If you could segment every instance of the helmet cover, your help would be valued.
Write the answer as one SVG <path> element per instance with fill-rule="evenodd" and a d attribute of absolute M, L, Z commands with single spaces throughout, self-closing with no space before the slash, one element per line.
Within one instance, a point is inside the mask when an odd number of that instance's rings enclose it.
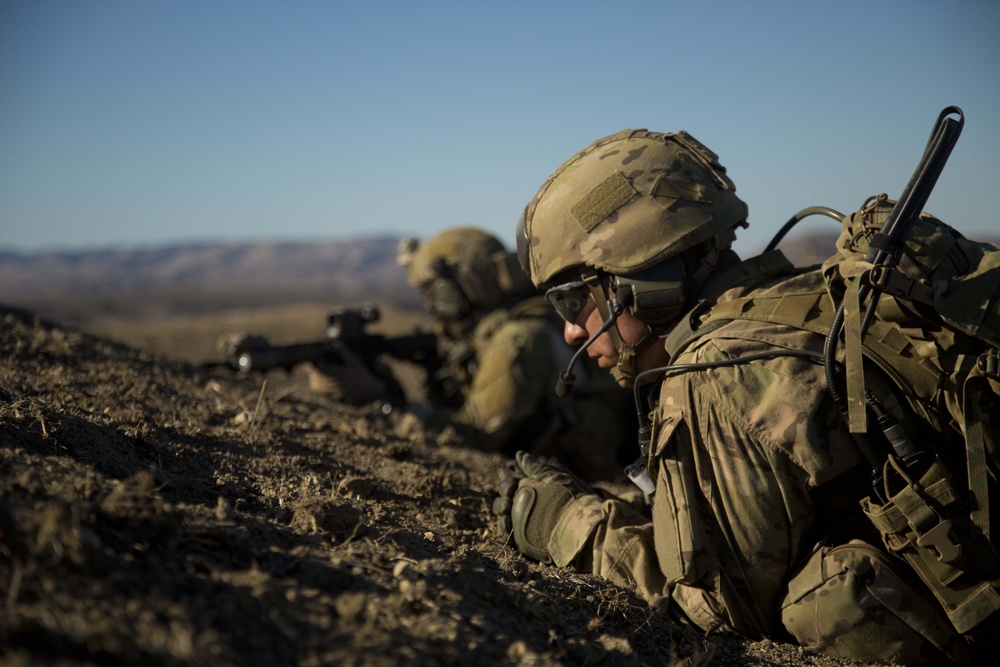
<path fill-rule="evenodd" d="M 409 284 L 423 290 L 432 300 L 435 294 L 447 294 L 446 282 L 453 282 L 476 311 L 488 311 L 498 306 L 512 295 L 531 287 L 527 278 L 511 258 L 511 253 L 492 235 L 473 227 L 458 227 L 439 233 L 421 244 L 409 238 L 400 244 L 399 262 L 407 269 Z"/>
<path fill-rule="evenodd" d="M 735 195 L 735 186 L 714 153 L 687 133 L 657 133 L 641 129 L 622 131 L 598 140 L 569 159 L 543 184 L 522 215 L 516 234 L 519 261 L 535 285 L 543 285 L 567 270 L 585 266 L 616 275 L 626 275 L 642 271 L 699 244 L 728 232 L 746 222 L 747 205 Z"/>

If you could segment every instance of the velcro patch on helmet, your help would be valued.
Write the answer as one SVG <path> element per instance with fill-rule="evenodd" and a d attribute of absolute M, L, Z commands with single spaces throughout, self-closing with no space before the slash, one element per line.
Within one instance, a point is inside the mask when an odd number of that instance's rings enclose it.
<path fill-rule="evenodd" d="M 684 200 L 709 204 L 712 202 L 705 195 L 706 188 L 700 184 L 666 177 L 661 174 L 657 178 L 650 190 L 650 196 Z"/>
<path fill-rule="evenodd" d="M 616 171 L 582 198 L 571 210 L 573 215 L 586 232 L 590 232 L 610 215 L 629 202 L 639 194 L 622 172 Z"/>

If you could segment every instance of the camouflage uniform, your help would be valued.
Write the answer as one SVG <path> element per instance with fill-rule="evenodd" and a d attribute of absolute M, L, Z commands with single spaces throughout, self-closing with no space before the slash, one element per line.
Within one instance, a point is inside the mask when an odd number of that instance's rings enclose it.
<path fill-rule="evenodd" d="M 490 436 L 479 440 L 510 455 L 518 449 L 559 460 L 585 478 L 592 480 L 609 480 L 620 474 L 619 450 L 623 445 L 623 426 L 634 418 L 628 395 L 608 380 L 605 374 L 583 372 L 582 390 L 562 399 L 554 394 L 554 388 L 572 353 L 553 323 L 551 309 L 539 298 L 533 298 L 508 308 L 496 309 L 481 319 L 463 345 L 471 356 L 454 370 L 461 379 L 462 406 L 449 414 L 452 423 L 473 427 L 470 437 L 477 438 L 477 430 Z"/>
<path fill-rule="evenodd" d="M 793 594 L 854 585 L 849 579 L 828 581 L 804 566 L 819 542 L 837 546 L 862 537 L 866 544 L 853 550 L 872 550 L 881 541 L 862 515 L 856 499 L 868 494 L 868 468 L 829 397 L 822 368 L 799 357 L 778 357 L 732 366 L 675 375 L 661 382 L 657 407 L 652 411 L 654 437 L 648 464 L 656 489 L 651 521 L 635 514 L 616 500 L 581 494 L 560 517 L 548 545 L 556 565 L 572 565 L 634 588 L 654 603 L 667 600 L 704 631 L 731 629 L 750 637 L 786 638 L 789 630 L 800 643 L 843 657 L 876 659 L 887 654 L 905 662 L 936 655 L 921 638 L 880 605 L 873 605 L 857 622 L 860 627 L 878 630 L 869 637 L 828 637 L 844 631 L 823 630 L 812 618 L 803 618 L 817 599 L 802 601 Z M 731 321 L 696 339 L 671 362 L 679 364 L 722 361 L 774 349 L 822 350 L 824 339 L 817 334 L 766 322 Z M 962 650 L 942 614 L 908 587 L 898 586 L 893 594 L 908 596 L 902 608 L 919 609 L 916 625 L 941 649 L 961 658 Z M 755 294 L 788 295 L 824 288 L 818 271 L 750 291 L 738 288 L 726 292 L 718 302 Z M 858 615 L 857 592 L 850 590 L 815 608 L 831 623 Z"/>
<path fill-rule="evenodd" d="M 409 267 L 410 282 L 419 288 L 432 280 L 428 267 L 439 257 L 455 259 L 458 282 L 474 306 L 455 321 L 437 321 L 447 374 L 456 382 L 451 408 L 441 414 L 469 440 L 510 455 L 519 449 L 556 459 L 590 481 L 611 480 L 620 475 L 622 465 L 619 454 L 635 438 L 623 426 L 635 418 L 628 391 L 622 390 L 594 366 L 579 373 L 580 391 L 562 399 L 555 395 L 555 385 L 574 352 L 562 339 L 560 322 L 523 275 L 510 280 L 484 277 L 482 267 L 491 265 L 483 253 L 470 252 L 476 244 L 485 244 L 493 258 L 510 256 L 497 241 L 477 229 L 457 228 L 443 233 L 408 251 L 414 255 L 400 260 Z M 470 276 L 472 266 L 479 269 L 475 277 Z"/>
<path fill-rule="evenodd" d="M 512 519 L 519 548 L 629 587 L 706 631 L 733 630 L 749 637 L 787 638 L 827 654 L 855 659 L 912 662 L 968 659 L 968 646 L 919 582 L 882 548 L 880 537 L 858 504 L 870 494 L 870 467 L 829 396 L 823 366 L 800 356 L 773 356 L 730 365 L 667 374 L 657 387 L 646 466 L 654 489 L 650 517 L 606 493 L 548 490 L 546 479 L 525 478 L 514 495 L 503 494 L 494 508 L 501 522 Z M 737 302 L 752 308 L 753 300 L 793 306 L 829 299 L 821 271 L 796 272 L 775 253 L 748 260 L 719 276 L 715 260 L 728 249 L 734 227 L 745 224 L 746 208 L 715 154 L 688 135 L 627 130 L 595 142 L 562 165 L 527 206 L 516 231 L 519 256 L 536 285 L 568 290 L 583 282 L 606 321 L 622 287 L 632 291 L 621 305 L 665 343 L 670 365 L 731 361 L 773 351 L 823 352 L 825 335 L 773 319 L 730 318 L 707 325 L 713 310 Z M 636 360 L 644 342 L 625 343 L 620 333 L 611 338 L 619 352 L 618 377 L 638 380 Z M 676 257 L 685 265 L 680 278 L 655 271 Z M 880 379 L 872 376 L 868 386 L 878 388 Z M 650 310 L 642 298 L 662 308 Z"/>

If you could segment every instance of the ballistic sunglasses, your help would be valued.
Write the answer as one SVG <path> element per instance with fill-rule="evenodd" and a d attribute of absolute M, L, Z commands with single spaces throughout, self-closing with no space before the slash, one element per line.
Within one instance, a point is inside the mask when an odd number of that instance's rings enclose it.
<path fill-rule="evenodd" d="M 561 284 L 551 288 L 545 292 L 545 297 L 564 320 L 570 323 L 576 323 L 582 312 L 590 299 L 591 292 L 589 287 L 581 279 Z"/>

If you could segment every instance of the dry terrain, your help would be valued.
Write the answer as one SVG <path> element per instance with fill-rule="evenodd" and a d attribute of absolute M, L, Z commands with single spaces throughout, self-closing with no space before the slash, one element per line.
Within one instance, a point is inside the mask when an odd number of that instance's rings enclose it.
<path fill-rule="evenodd" d="M 494 532 L 489 510 L 503 460 L 459 440 L 454 432 L 428 433 L 414 418 L 342 405 L 309 391 L 300 377 L 280 371 L 245 375 L 201 363 L 221 359 L 214 342 L 224 333 L 253 331 L 280 345 L 321 339 L 330 307 L 378 301 L 384 317 L 371 330 L 388 335 L 410 333 L 420 320 L 415 297 L 392 260 L 394 239 L 337 247 L 313 244 L 182 248 L 22 257 L 0 255 L 0 665 L 815 665 L 823 667 L 844 664 L 785 644 L 701 636 L 652 611 L 638 596 L 598 578 L 541 566 L 520 556 Z M 420 399 L 420 372 L 401 363 L 392 364 L 410 398 Z"/>
<path fill-rule="evenodd" d="M 489 509 L 502 461 L 497 455 L 470 449 L 448 432 L 430 435 L 411 420 L 387 417 L 375 410 L 343 406 L 306 390 L 294 375 L 240 376 L 225 369 L 203 370 L 190 362 L 203 357 L 192 349 L 224 330 L 274 327 L 268 335 L 303 333 L 324 311 L 318 304 L 260 313 L 224 313 L 209 317 L 110 325 L 100 337 L 17 309 L 0 308 L 0 658 L 2 665 L 632 665 L 842 665 L 780 643 L 700 636 L 653 612 L 634 594 L 597 578 L 534 564 L 503 544 L 493 529 Z M 384 327 L 403 331 L 413 324 L 404 313 Z"/>

